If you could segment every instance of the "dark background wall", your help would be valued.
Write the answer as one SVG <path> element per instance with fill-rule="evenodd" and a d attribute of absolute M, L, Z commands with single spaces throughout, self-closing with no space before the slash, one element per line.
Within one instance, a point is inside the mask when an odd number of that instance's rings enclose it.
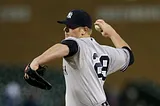
<path fill-rule="evenodd" d="M 154 0 L 150 1 L 142 0 L 137 1 L 135 0 L 126 1 L 122 0 L 121 1 L 117 0 L 81 0 L 77 1 L 73 0 L 47 0 L 43 1 L 37 0 L 0 0 L 0 9 L 4 6 L 25 5 L 29 6 L 31 11 L 31 15 L 28 21 L 17 22 L 13 21 L 4 21 L 1 17 L 0 24 L 0 63 L 9 65 L 12 64 L 26 64 L 32 60 L 32 59 L 40 54 L 45 50 L 54 44 L 60 42 L 64 38 L 63 27 L 55 22 L 65 18 L 67 13 L 72 9 L 79 8 L 83 9 L 89 12 L 93 18 L 93 21 L 95 21 L 97 17 L 96 12 L 98 8 L 102 6 L 123 5 L 123 6 L 130 5 L 140 4 L 141 5 L 148 5 L 152 4 L 155 5 L 160 4 L 159 0 Z M 107 83 L 116 86 L 122 86 L 123 82 L 128 80 L 128 78 L 146 78 L 156 82 L 160 83 L 160 77 L 159 79 L 160 71 L 159 63 L 160 57 L 160 49 L 159 45 L 160 33 L 160 21 L 152 22 L 143 22 L 113 21 L 108 21 L 104 19 L 114 27 L 117 31 L 128 43 L 131 47 L 134 53 L 135 57 L 135 62 L 133 66 L 129 67 L 125 73 L 118 72 L 108 77 Z M 97 32 L 93 29 L 93 37 L 102 44 L 113 45 L 109 39 L 105 39 Z M 50 64 L 51 67 L 57 67 L 61 68 L 61 59 Z"/>

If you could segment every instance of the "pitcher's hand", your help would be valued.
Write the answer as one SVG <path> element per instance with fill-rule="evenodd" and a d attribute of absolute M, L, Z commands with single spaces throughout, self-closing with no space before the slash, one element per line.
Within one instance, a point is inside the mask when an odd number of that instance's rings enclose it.
<path fill-rule="evenodd" d="M 112 27 L 113 26 L 111 26 L 102 19 L 100 19 L 96 20 L 96 22 L 94 24 L 99 26 L 103 31 L 101 32 L 102 34 L 102 36 L 106 37 L 110 37 L 109 38 L 117 33 L 116 32 Z"/>

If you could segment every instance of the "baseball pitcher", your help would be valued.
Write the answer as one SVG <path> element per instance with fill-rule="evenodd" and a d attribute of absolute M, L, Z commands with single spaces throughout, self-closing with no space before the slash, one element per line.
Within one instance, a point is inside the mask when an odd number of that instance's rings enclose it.
<path fill-rule="evenodd" d="M 26 68 L 24 78 L 27 82 L 33 86 L 48 90 L 51 89 L 52 86 L 48 81 L 43 78 L 43 74 L 40 73 L 46 69 L 42 66 L 51 61 L 55 61 L 58 58 L 63 58 L 63 70 L 65 78 L 66 87 L 66 91 L 65 100 L 66 106 L 109 106 L 103 87 L 105 80 L 108 75 L 117 71 L 125 71 L 128 66 L 132 65 L 134 61 L 134 57 L 132 51 L 130 47 L 110 25 L 106 23 L 103 19 L 99 19 L 93 24 L 97 26 L 96 28 L 101 34 L 105 38 L 110 38 L 113 43 L 115 47 L 104 45 L 99 44 L 92 36 L 91 38 L 92 30 L 92 20 L 89 14 L 82 10 L 71 10 L 68 14 L 65 20 L 57 22 L 65 25 L 64 30 L 65 35 L 65 39 L 51 47 L 39 56 L 34 59 Z"/>

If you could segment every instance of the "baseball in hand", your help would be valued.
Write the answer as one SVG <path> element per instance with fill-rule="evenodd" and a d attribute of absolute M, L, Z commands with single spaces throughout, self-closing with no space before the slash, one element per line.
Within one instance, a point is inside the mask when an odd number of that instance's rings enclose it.
<path fill-rule="evenodd" d="M 99 26 L 100 25 L 95 25 L 97 24 L 94 25 L 96 30 L 100 32 L 104 32 L 103 31 Z"/>

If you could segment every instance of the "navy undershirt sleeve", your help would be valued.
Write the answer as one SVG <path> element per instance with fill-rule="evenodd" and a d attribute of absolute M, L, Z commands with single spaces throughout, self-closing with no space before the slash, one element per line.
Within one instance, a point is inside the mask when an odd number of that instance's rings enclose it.
<path fill-rule="evenodd" d="M 66 56 L 64 57 L 68 57 L 72 56 L 77 53 L 78 49 L 78 45 L 76 41 L 72 40 L 63 40 L 61 43 L 68 46 L 69 48 L 69 54 Z"/>
<path fill-rule="evenodd" d="M 134 57 L 133 53 L 128 47 L 124 46 L 125 47 L 121 47 L 128 50 L 130 55 L 130 59 L 129 64 L 128 66 L 132 65 L 134 62 Z"/>

